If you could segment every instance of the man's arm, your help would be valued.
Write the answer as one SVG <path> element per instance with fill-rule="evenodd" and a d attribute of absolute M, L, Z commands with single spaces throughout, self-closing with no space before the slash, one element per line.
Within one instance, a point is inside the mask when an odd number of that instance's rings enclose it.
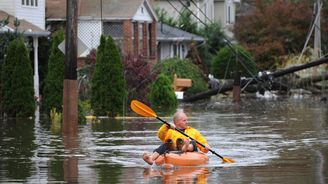
<path fill-rule="evenodd" d="M 172 129 L 175 129 L 175 125 L 172 123 L 170 123 L 170 127 L 168 125 L 164 124 L 160 127 L 157 133 L 158 138 L 162 141 L 164 142 L 167 134 L 170 128 Z"/>

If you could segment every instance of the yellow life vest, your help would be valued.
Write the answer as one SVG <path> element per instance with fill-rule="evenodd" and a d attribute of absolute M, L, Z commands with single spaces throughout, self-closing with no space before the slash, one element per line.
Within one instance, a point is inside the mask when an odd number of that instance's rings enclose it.
<path fill-rule="evenodd" d="M 157 133 L 158 138 L 163 142 L 165 142 L 172 141 L 173 147 L 176 148 L 176 143 L 179 138 L 183 140 L 186 139 L 186 136 L 175 130 L 171 129 L 165 124 L 163 124 L 160 128 Z M 189 126 L 185 129 L 184 133 L 186 134 L 195 140 L 196 140 L 204 145 L 208 144 L 206 139 L 201 135 L 201 133 L 194 128 L 193 128 Z M 198 144 L 197 145 L 197 146 L 202 152 L 207 153 L 208 151 Z"/>

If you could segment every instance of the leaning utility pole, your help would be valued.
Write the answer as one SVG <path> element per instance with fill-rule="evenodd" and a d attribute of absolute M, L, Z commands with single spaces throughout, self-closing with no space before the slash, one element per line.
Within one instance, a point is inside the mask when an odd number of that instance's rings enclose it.
<path fill-rule="evenodd" d="M 63 121 L 62 130 L 63 134 L 68 135 L 77 135 L 77 125 L 78 115 L 77 104 L 78 100 L 77 89 L 77 33 L 77 13 L 78 7 L 77 9 L 78 0 L 66 0 L 66 27 L 65 50 L 65 63 L 64 78 L 63 101 Z"/>
<path fill-rule="evenodd" d="M 314 53 L 317 59 L 321 57 L 321 26 L 320 22 L 321 16 L 321 6 L 322 8 L 321 0 L 317 0 L 314 7 L 316 9 L 314 10 L 316 17 L 315 15 L 314 30 Z"/>

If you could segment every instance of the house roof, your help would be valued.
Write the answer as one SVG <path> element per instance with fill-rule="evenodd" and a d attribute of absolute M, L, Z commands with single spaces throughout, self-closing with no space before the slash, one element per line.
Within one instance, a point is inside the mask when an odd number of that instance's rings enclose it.
<path fill-rule="evenodd" d="M 200 41 L 200 42 L 204 41 L 204 38 L 198 35 L 187 32 L 182 30 L 165 24 L 159 23 L 157 23 L 157 40 L 160 41 L 164 42 L 167 41 Z"/>
<path fill-rule="evenodd" d="M 19 21 L 19 25 L 16 30 L 26 36 L 37 36 L 35 37 L 42 36 L 47 36 L 51 33 L 47 31 L 46 31 L 31 23 L 23 19 L 18 19 Z M 0 32 L 10 31 L 14 31 L 16 29 L 14 23 L 14 22 L 16 19 L 17 18 L 5 12 L 0 10 L 0 20 L 4 20 L 8 18 L 9 23 L 3 26 L 5 27 L 0 28 Z"/>
<path fill-rule="evenodd" d="M 148 0 L 79 0 L 78 9 L 78 13 L 79 19 L 98 19 L 102 18 L 104 20 L 117 20 L 132 19 L 137 12 L 141 5 L 143 4 L 152 15 L 151 16 L 156 20 L 158 19 L 149 4 Z M 48 21 L 57 20 L 66 20 L 66 0 L 46 0 L 46 16 Z"/>

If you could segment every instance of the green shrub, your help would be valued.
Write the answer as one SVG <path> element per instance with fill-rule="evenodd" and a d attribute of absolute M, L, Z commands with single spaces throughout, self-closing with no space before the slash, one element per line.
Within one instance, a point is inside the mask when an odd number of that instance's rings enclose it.
<path fill-rule="evenodd" d="M 154 82 L 152 83 L 150 88 L 149 99 L 153 107 L 157 110 L 161 112 L 169 112 L 176 109 L 178 104 L 178 102 L 174 91 L 172 87 L 172 84 L 170 80 L 167 76 L 163 74 L 159 74 Z"/>
<path fill-rule="evenodd" d="M 30 60 L 28 54 L 27 49 L 22 38 L 17 38 L 10 42 L 6 50 L 6 57 L 5 57 L 1 72 L 1 93 L 2 97 L 1 102 L 1 109 L 10 117 L 26 117 L 34 115 L 35 108 L 35 104 L 33 84 L 33 72 Z"/>
<path fill-rule="evenodd" d="M 81 101 L 79 99 L 78 106 L 78 124 L 86 124 L 86 119 L 85 115 L 86 117 L 86 112 Z"/>
<path fill-rule="evenodd" d="M 188 78 L 192 80 L 192 87 L 191 87 L 186 90 L 186 94 L 194 94 L 205 91 L 209 88 L 208 87 L 207 82 L 200 69 L 195 65 L 187 60 L 183 60 L 176 58 L 172 58 L 170 59 L 164 60 L 159 62 L 154 66 L 153 70 L 158 71 L 164 74 L 170 78 L 171 82 L 173 81 L 173 74 L 177 74 L 178 78 Z"/>
<path fill-rule="evenodd" d="M 44 81 L 45 85 L 43 91 L 43 96 L 42 109 L 48 114 L 49 114 L 51 109 L 55 108 L 58 112 L 62 112 L 63 96 L 63 91 L 64 69 L 64 63 L 65 61 L 64 54 L 59 50 L 58 45 L 63 41 L 65 36 L 63 30 L 59 30 L 58 32 L 54 33 L 52 40 L 51 53 L 49 58 L 48 67 L 48 72 Z"/>
<path fill-rule="evenodd" d="M 233 72 L 237 70 L 241 72 L 241 76 L 248 77 L 253 77 L 257 72 L 257 70 L 256 63 L 252 61 L 249 59 L 244 59 L 246 58 L 241 55 L 245 55 L 247 58 L 251 58 L 251 54 L 241 47 L 239 46 L 234 46 L 233 48 L 234 50 L 227 46 L 219 50 L 217 54 L 214 58 L 212 67 L 212 71 L 211 71 L 214 76 L 214 77 L 222 79 L 232 79 L 233 77 Z M 240 57 L 236 57 L 236 52 L 239 56 Z"/>
<path fill-rule="evenodd" d="M 91 81 L 91 106 L 96 116 L 102 116 L 107 115 L 112 117 L 123 114 L 123 108 L 125 103 L 126 97 L 125 83 L 123 73 L 123 68 L 119 52 L 113 40 L 109 35 L 109 37 L 101 36 L 100 45 L 98 46 L 96 62 L 95 69 Z"/>

